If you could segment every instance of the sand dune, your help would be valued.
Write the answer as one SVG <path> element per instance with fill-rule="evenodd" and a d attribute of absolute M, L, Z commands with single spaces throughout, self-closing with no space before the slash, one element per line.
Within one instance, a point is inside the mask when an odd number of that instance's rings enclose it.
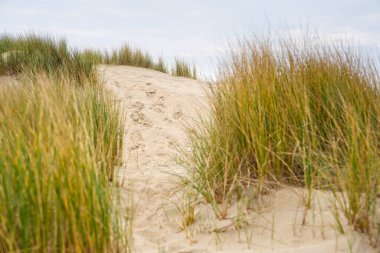
<path fill-rule="evenodd" d="M 125 143 L 123 153 L 123 164 L 117 171 L 119 180 L 122 185 L 122 203 L 124 207 L 130 206 L 132 196 L 136 210 L 133 231 L 135 252 L 260 252 L 264 253 L 271 252 L 297 253 L 310 252 L 378 252 L 378 249 L 371 248 L 366 238 L 346 227 L 348 232 L 344 235 L 339 234 L 334 227 L 334 219 L 331 213 L 331 208 L 324 192 L 315 192 L 313 209 L 307 210 L 305 224 L 303 225 L 304 208 L 301 201 L 302 189 L 284 187 L 261 200 L 261 207 L 244 212 L 245 223 L 250 224 L 241 230 L 236 228 L 239 213 L 237 205 L 232 206 L 226 219 L 222 220 L 217 219 L 210 205 L 200 200 L 195 209 L 196 216 L 195 223 L 183 231 L 180 226 L 181 216 L 176 206 L 181 204 L 182 198 L 181 188 L 176 181 L 175 175 L 186 173 L 184 169 L 177 163 L 175 158 L 178 148 L 189 149 L 189 145 L 185 131 L 185 126 L 198 119 L 198 115 L 207 112 L 206 83 L 180 77 L 175 77 L 155 71 L 141 68 L 122 66 L 110 66 L 100 65 L 97 70 L 103 75 L 106 86 L 125 107 L 126 124 L 125 133 Z M 0 84 L 16 83 L 15 77 L 0 77 Z"/>
<path fill-rule="evenodd" d="M 310 252 L 371 252 L 377 252 L 358 234 L 351 231 L 342 236 L 333 228 L 334 222 L 325 193 L 315 192 L 314 207 L 306 213 L 305 225 L 303 223 L 304 208 L 300 200 L 301 190 L 294 188 L 282 188 L 262 199 L 261 209 L 246 211 L 244 217 L 249 225 L 242 229 L 237 229 L 236 224 L 240 214 L 236 205 L 231 208 L 226 219 L 218 220 L 214 215 L 211 206 L 201 200 L 196 207 L 196 219 L 194 224 L 184 230 L 180 229 L 179 221 L 181 217 L 176 206 L 182 202 L 181 188 L 177 184 L 173 175 L 184 173 L 184 168 L 177 164 L 175 157 L 178 148 L 189 149 L 184 124 L 191 124 L 198 114 L 207 111 L 206 92 L 207 84 L 198 81 L 172 76 L 155 71 L 134 67 L 101 65 L 97 69 L 103 74 L 107 88 L 111 90 L 119 101 L 125 105 L 126 121 L 123 165 L 118 171 L 119 180 L 123 182 L 123 204 L 128 205 L 132 195 L 137 209 L 134 224 L 134 245 L 136 252 Z"/>

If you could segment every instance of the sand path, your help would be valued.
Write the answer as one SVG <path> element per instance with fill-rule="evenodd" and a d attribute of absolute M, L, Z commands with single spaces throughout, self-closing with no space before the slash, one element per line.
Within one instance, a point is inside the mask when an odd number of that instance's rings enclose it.
<path fill-rule="evenodd" d="M 332 228 L 333 220 L 327 203 L 322 193 L 315 193 L 319 203 L 307 216 L 306 225 L 302 225 L 303 208 L 295 188 L 283 189 L 269 197 L 260 211 L 248 211 L 244 217 L 250 225 L 241 230 L 236 229 L 239 213 L 236 205 L 231 208 L 229 216 L 224 220 L 216 219 L 209 205 L 201 201 L 196 208 L 196 223 L 185 230 L 181 230 L 179 224 L 181 217 L 176 207 L 182 203 L 180 187 L 176 184 L 174 174 L 184 173 L 184 169 L 176 163 L 175 156 L 177 148 L 189 148 L 184 128 L 184 124 L 191 123 L 192 119 L 197 117 L 197 113 L 206 109 L 205 83 L 180 77 L 175 77 L 155 71 L 134 67 L 101 65 L 97 69 L 103 74 L 107 88 L 111 90 L 119 101 L 125 105 L 126 120 L 125 139 L 123 154 L 123 165 L 118 171 L 118 176 L 123 182 L 123 196 L 127 203 L 132 193 L 136 207 L 136 214 L 134 224 L 134 247 L 137 252 L 215 252 L 216 250 L 224 252 L 349 252 L 349 245 L 352 244 L 353 252 L 369 252 L 373 251 L 361 237 L 354 233 L 342 237 Z"/>

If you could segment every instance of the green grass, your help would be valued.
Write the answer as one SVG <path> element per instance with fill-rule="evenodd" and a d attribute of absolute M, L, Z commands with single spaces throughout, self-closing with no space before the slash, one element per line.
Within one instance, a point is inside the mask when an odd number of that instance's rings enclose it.
<path fill-rule="evenodd" d="M 333 192 L 332 203 L 338 211 L 343 213 L 348 223 L 358 231 L 366 233 L 373 242 L 378 243 L 380 236 L 379 204 L 380 178 L 380 110 L 379 75 L 372 62 L 364 59 L 349 46 L 328 44 L 321 41 L 281 39 L 255 37 L 251 40 L 240 41 L 236 47 L 231 50 L 231 56 L 220 68 L 221 75 L 218 83 L 212 86 L 210 93 L 211 114 L 209 118 L 204 118 L 195 130 L 191 132 L 192 152 L 185 161 L 189 169 L 189 177 L 184 181 L 200 193 L 209 202 L 216 206 L 220 217 L 226 216 L 226 207 L 238 198 L 245 197 L 254 198 L 280 184 L 302 186 L 309 190 L 310 195 L 305 202 L 306 207 L 310 207 L 312 189 L 323 189 Z M 337 223 L 345 223 L 337 216 Z"/>
<path fill-rule="evenodd" d="M 172 75 L 176 76 L 189 77 L 187 78 L 197 79 L 197 71 L 195 66 L 191 67 L 190 66 L 190 65 L 183 60 L 177 59 L 176 57 L 174 66 L 172 69 Z"/>
<path fill-rule="evenodd" d="M 130 248 L 127 241 L 128 236 L 123 234 L 122 220 L 119 210 L 117 192 L 112 182 L 115 166 L 120 162 L 124 122 L 122 109 L 102 86 L 93 68 L 94 61 L 84 54 L 68 49 L 64 41 L 58 42 L 48 37 L 40 37 L 29 35 L 25 37 L 2 36 L 0 40 L 0 52 L 13 52 L 0 62 L 1 74 L 19 74 L 21 80 L 16 84 L 2 84 L 0 88 L 0 252 L 116 252 Z"/>
<path fill-rule="evenodd" d="M 156 70 L 165 73 L 169 73 L 175 76 L 179 76 L 197 79 L 197 71 L 195 66 L 191 67 L 186 61 L 176 58 L 173 66 L 169 72 L 168 65 L 160 56 L 156 62 L 153 58 L 152 55 L 139 49 L 134 48 L 127 44 L 124 44 L 121 48 L 110 51 L 112 52 L 87 49 L 81 52 L 82 59 L 85 59 L 86 62 L 91 62 L 95 64 L 103 64 L 122 65 L 133 66 Z"/>
<path fill-rule="evenodd" d="M 55 40 L 54 38 L 47 36 L 40 36 L 33 34 L 29 34 L 24 36 L 0 35 L 0 39 L 0 62 L 0 75 L 11 75 L 27 71 L 37 73 L 41 71 L 51 74 L 64 71 L 66 76 L 75 79 L 80 82 L 84 81 L 84 79 L 89 79 L 96 78 L 93 69 L 93 63 L 85 59 L 79 51 L 69 49 L 65 40 Z"/>
<path fill-rule="evenodd" d="M 139 49 L 134 49 L 126 44 L 117 50 L 113 50 L 111 53 L 105 52 L 102 57 L 102 61 L 104 64 L 125 65 L 141 67 L 156 70 L 161 72 L 168 73 L 167 68 L 162 58 L 159 58 L 157 62 L 154 62 L 153 57 L 149 53 L 145 53 Z"/>
<path fill-rule="evenodd" d="M 113 167 L 118 159 L 121 145 L 121 125 L 120 112 L 109 96 L 95 89 L 82 88 L 72 80 L 59 80 L 39 77 L 34 81 L 28 81 L 19 85 L 2 88 L 0 92 L 0 145 L 0 252 L 17 251 L 40 252 L 109 252 L 113 247 L 112 236 L 112 215 L 113 202 L 108 180 L 113 171 Z"/>
<path fill-rule="evenodd" d="M 66 74 L 81 81 L 80 79 L 96 78 L 93 74 L 94 65 L 99 64 L 127 65 L 151 69 L 165 73 L 169 73 L 169 69 L 161 56 L 156 62 L 149 53 L 133 47 L 127 44 L 118 49 L 115 49 L 110 52 L 90 49 L 80 50 L 69 49 L 65 40 L 57 40 L 48 36 L 41 36 L 33 34 L 29 34 L 22 36 L 16 36 L 4 34 L 0 36 L 0 55 L 4 55 L 0 59 L 0 75 L 10 75 L 19 73 L 26 69 L 37 72 L 42 70 L 49 73 L 66 70 Z M 170 74 L 177 76 L 181 76 L 196 79 L 197 75 L 196 66 L 191 67 L 183 60 L 175 59 L 175 63 Z"/>

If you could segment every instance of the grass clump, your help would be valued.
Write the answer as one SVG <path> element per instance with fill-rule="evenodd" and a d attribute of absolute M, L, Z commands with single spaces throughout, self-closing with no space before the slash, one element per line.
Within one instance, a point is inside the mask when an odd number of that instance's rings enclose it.
<path fill-rule="evenodd" d="M 31 252 L 109 252 L 117 247 L 112 235 L 119 228 L 113 227 L 115 217 L 112 217 L 113 199 L 108 179 L 116 162 L 120 156 L 122 122 L 120 118 L 120 111 L 107 94 L 95 89 L 86 88 L 70 79 L 57 79 L 45 76 L 35 77 L 19 84 L 1 87 L 0 92 L 0 225 L 0 252 L 26 251 Z"/>
<path fill-rule="evenodd" d="M 176 57 L 174 66 L 172 69 L 172 75 L 176 76 L 189 77 L 187 78 L 197 79 L 197 74 L 196 67 L 194 66 L 191 68 L 188 63 L 187 63 L 183 60 L 177 59 Z"/>
<path fill-rule="evenodd" d="M 120 201 L 110 180 L 113 180 L 114 168 L 119 162 L 121 157 L 123 126 L 122 110 L 103 88 L 95 72 L 94 65 L 98 59 L 91 53 L 69 50 L 64 41 L 57 41 L 49 37 L 40 37 L 32 35 L 18 37 L 10 36 L 0 36 L 0 75 L 9 75 L 20 74 L 17 83 L 2 83 L 0 90 L 0 252 L 116 252 L 130 247 L 122 234 L 121 217 L 116 207 Z"/>
<path fill-rule="evenodd" d="M 114 50 L 110 53 L 106 52 L 102 55 L 102 63 L 106 64 L 125 65 L 140 67 L 147 68 L 159 71 L 164 73 L 168 73 L 167 68 L 161 56 L 156 63 L 153 59 L 149 53 L 145 53 L 139 49 L 134 49 L 127 45 L 123 45 L 119 50 Z"/>
<path fill-rule="evenodd" d="M 357 230 L 368 234 L 373 241 L 378 241 L 380 234 L 379 208 L 380 178 L 380 110 L 379 75 L 371 61 L 365 60 L 349 46 L 326 44 L 321 41 L 282 39 L 274 39 L 270 37 L 239 41 L 237 50 L 231 49 L 231 58 L 220 69 L 221 76 L 217 84 L 212 87 L 210 95 L 211 115 L 209 119 L 204 119 L 196 131 L 191 132 L 192 152 L 188 161 L 190 178 L 186 181 L 203 195 L 207 201 L 219 206 L 228 206 L 234 199 L 254 193 L 248 197 L 263 194 L 274 185 L 282 184 L 302 186 L 311 191 L 315 189 L 324 189 L 333 192 L 333 203 L 338 211 L 343 212 L 348 223 Z M 310 198 L 304 203 L 310 207 Z"/>
<path fill-rule="evenodd" d="M 81 81 L 85 79 L 96 78 L 93 70 L 95 65 L 100 64 L 105 64 L 124 65 L 140 67 L 151 69 L 165 73 L 169 73 L 168 68 L 162 57 L 159 57 L 156 62 L 150 54 L 139 49 L 133 48 L 127 44 L 118 49 L 113 50 L 110 52 L 90 49 L 80 50 L 69 49 L 65 40 L 57 40 L 48 36 L 41 36 L 33 34 L 28 34 L 24 36 L 15 36 L 4 34 L 0 36 L 0 75 L 11 75 L 27 71 L 31 71 L 36 72 L 43 71 L 50 74 L 65 71 L 66 75 Z M 172 70 L 172 74 L 176 76 L 182 76 L 197 79 L 197 74 L 195 66 L 192 69 L 184 60 L 175 59 L 175 64 Z"/>
<path fill-rule="evenodd" d="M 37 73 L 43 71 L 49 74 L 65 72 L 65 75 L 78 81 L 81 82 L 87 79 L 92 79 L 96 78 L 93 69 L 93 62 L 88 60 L 78 51 L 69 49 L 65 40 L 56 40 L 48 36 L 40 36 L 34 34 L 30 34 L 23 36 L 0 35 L 0 75 L 11 75 L 23 72 L 32 72 Z"/>

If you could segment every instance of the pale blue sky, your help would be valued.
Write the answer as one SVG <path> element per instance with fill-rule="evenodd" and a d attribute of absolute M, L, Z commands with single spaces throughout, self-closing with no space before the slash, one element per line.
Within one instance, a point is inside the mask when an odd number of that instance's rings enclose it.
<path fill-rule="evenodd" d="M 155 55 L 161 55 L 168 59 L 179 56 L 194 62 L 205 69 L 209 69 L 210 63 L 225 47 L 227 40 L 235 36 L 253 32 L 259 33 L 265 31 L 270 27 L 274 30 L 290 31 L 297 33 L 305 27 L 315 29 L 333 39 L 345 37 L 359 41 L 363 44 L 372 47 L 380 46 L 380 0 L 250 0 L 236 0 L 232 1 L 222 0 L 195 0 L 191 1 L 171 0 L 141 0 L 137 1 L 121 0 L 0 0 L 0 32 L 19 33 L 31 31 L 45 34 L 47 33 L 66 38 L 71 45 L 78 47 L 107 48 L 114 48 L 125 42 L 129 42 L 133 45 L 148 50 Z"/>

